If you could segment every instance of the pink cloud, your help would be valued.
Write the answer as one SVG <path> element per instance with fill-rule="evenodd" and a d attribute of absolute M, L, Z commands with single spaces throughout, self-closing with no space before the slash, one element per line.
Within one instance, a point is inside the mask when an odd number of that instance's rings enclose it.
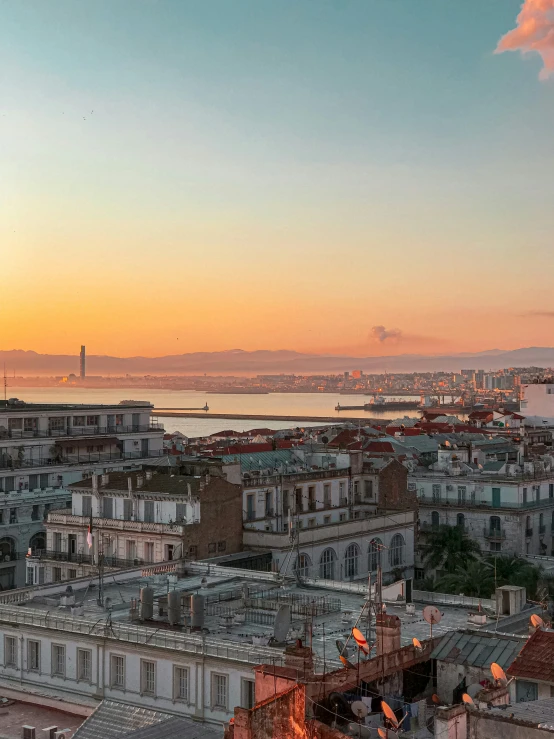
<path fill-rule="evenodd" d="M 498 43 L 495 53 L 501 53 L 507 51 L 519 51 L 523 54 L 535 52 L 539 54 L 542 58 L 544 66 L 539 75 L 540 79 L 545 79 L 554 73 L 554 0 L 525 0 L 517 19 L 517 27 L 503 36 Z"/>

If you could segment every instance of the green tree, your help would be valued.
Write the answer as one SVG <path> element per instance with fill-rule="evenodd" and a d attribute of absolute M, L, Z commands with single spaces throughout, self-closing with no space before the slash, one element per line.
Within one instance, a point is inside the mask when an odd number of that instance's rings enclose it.
<path fill-rule="evenodd" d="M 460 566 L 464 566 L 477 559 L 480 554 L 480 548 L 477 542 L 469 538 L 462 527 L 456 526 L 441 525 L 433 529 L 425 535 L 425 540 L 421 547 L 421 551 L 424 563 L 428 568 L 444 570 L 448 573 L 452 573 Z"/>
<path fill-rule="evenodd" d="M 470 560 L 466 564 L 456 567 L 454 571 L 445 575 L 438 580 L 437 585 L 437 591 L 444 592 L 455 594 L 462 594 L 466 596 L 473 597 L 490 598 L 494 590 L 494 573 L 490 564 L 481 560 Z"/>
<path fill-rule="evenodd" d="M 534 599 L 537 595 L 539 584 L 543 578 L 543 568 L 532 564 L 522 557 L 507 555 L 496 556 L 491 555 L 485 560 L 490 564 L 498 586 L 505 585 L 512 585 L 525 587 L 529 598 Z"/>

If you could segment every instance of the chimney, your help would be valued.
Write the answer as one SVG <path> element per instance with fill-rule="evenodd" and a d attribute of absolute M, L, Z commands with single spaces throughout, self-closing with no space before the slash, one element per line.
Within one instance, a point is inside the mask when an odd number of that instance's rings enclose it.
<path fill-rule="evenodd" d="M 448 738 L 453 737 L 467 737 L 467 731 L 468 713 L 464 704 L 448 707 L 437 707 L 435 717 L 435 736 Z"/>
<path fill-rule="evenodd" d="M 143 487 L 144 480 L 144 476 L 141 474 L 136 476 L 136 485 L 137 489 Z"/>
<path fill-rule="evenodd" d="M 379 656 L 397 651 L 401 648 L 401 622 L 398 616 L 382 613 L 384 614 L 377 615 L 376 624 L 377 648 L 377 656 Z"/>
<path fill-rule="evenodd" d="M 301 640 L 299 638 L 295 644 L 286 646 L 285 651 L 285 666 L 295 668 L 299 671 L 299 675 L 311 674 L 313 671 L 313 655 L 311 647 L 304 647 Z"/>

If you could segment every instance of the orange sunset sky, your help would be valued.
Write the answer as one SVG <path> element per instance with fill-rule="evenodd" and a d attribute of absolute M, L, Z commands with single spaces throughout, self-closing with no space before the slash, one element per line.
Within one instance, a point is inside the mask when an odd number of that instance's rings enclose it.
<path fill-rule="evenodd" d="M 0 63 L 2 67 L 0 191 L 0 349 L 28 349 L 48 353 L 76 353 L 83 342 L 91 354 L 154 355 L 230 349 L 287 349 L 367 355 L 456 352 L 553 344 L 554 190 L 554 81 L 538 55 L 523 60 L 518 53 L 494 53 L 500 38 L 516 26 L 520 0 L 466 0 L 462 3 L 377 3 L 244 2 L 84 3 L 29 1 L 3 4 L 0 10 Z M 517 52 L 524 43 L 517 39 L 504 47 Z"/>

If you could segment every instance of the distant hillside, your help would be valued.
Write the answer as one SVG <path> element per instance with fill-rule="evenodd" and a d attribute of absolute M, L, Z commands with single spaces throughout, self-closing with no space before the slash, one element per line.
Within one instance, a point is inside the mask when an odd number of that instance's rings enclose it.
<path fill-rule="evenodd" d="M 201 352 L 159 357 L 132 357 L 124 358 L 90 354 L 87 358 L 87 375 L 121 375 L 127 373 L 133 375 L 156 374 L 225 374 L 328 373 L 350 371 L 357 369 L 367 372 L 396 372 L 457 371 L 463 368 L 493 370 L 516 366 L 554 367 L 554 347 L 529 347 L 510 351 L 492 350 L 480 353 L 438 356 L 410 355 L 360 358 L 356 357 L 306 354 L 284 350 L 275 351 L 263 350 L 250 352 L 241 350 L 218 352 Z M 79 356 L 41 354 L 31 351 L 0 351 L 0 363 L 5 363 L 8 374 L 27 375 L 65 375 L 79 372 Z"/>

